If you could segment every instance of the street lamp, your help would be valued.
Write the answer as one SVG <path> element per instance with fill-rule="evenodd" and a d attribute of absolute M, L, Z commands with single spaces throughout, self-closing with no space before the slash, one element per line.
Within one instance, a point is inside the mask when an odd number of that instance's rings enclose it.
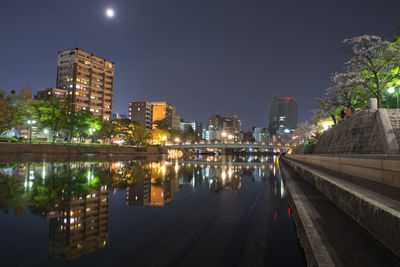
<path fill-rule="evenodd" d="M 165 142 L 167 138 L 164 134 L 164 136 L 162 136 L 163 145 L 165 145 Z"/>
<path fill-rule="evenodd" d="M 29 143 L 31 143 L 32 135 L 32 125 L 36 123 L 36 121 L 34 120 L 28 120 L 27 123 L 29 126 Z"/>
<path fill-rule="evenodd" d="M 94 132 L 97 130 L 93 128 L 89 128 L 89 132 L 92 137 L 92 143 L 94 143 Z"/>
<path fill-rule="evenodd" d="M 397 89 L 397 95 L 396 93 L 397 101 L 397 108 L 399 108 L 399 92 L 400 94 L 399 89 L 399 87 L 397 86 L 395 87 L 391 87 L 387 89 L 388 93 L 392 94 L 396 92 L 396 87 Z"/>
<path fill-rule="evenodd" d="M 177 136 L 175 139 L 176 144 L 177 143 L 181 142 L 180 141 L 180 140 Z"/>
<path fill-rule="evenodd" d="M 225 144 L 225 138 L 227 134 L 224 130 L 221 134 L 223 144 L 224 142 Z"/>

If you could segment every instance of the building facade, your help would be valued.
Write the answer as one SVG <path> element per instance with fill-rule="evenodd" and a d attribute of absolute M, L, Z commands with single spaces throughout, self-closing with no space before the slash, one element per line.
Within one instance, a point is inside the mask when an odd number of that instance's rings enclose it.
<path fill-rule="evenodd" d="M 49 98 L 51 96 L 55 96 L 61 98 L 66 99 L 68 95 L 68 90 L 64 89 L 54 88 L 47 88 L 37 92 L 34 97 L 35 100 L 40 100 Z"/>
<path fill-rule="evenodd" d="M 66 89 L 71 101 L 73 111 L 86 110 L 91 111 L 95 116 L 99 117 L 103 120 L 108 120 L 112 119 L 114 83 L 114 77 L 115 63 L 78 48 L 74 48 L 69 50 L 59 51 L 58 56 L 57 81 L 57 88 Z"/>
<path fill-rule="evenodd" d="M 216 139 L 221 140 L 229 139 L 231 141 L 240 141 L 241 124 L 241 120 L 239 120 L 237 115 L 226 116 L 222 116 L 217 114 L 215 114 L 210 117 L 208 124 L 208 131 L 210 131 L 208 135 L 211 141 Z"/>
<path fill-rule="evenodd" d="M 175 112 L 172 116 L 172 129 L 179 131 L 180 130 L 181 116 L 177 114 L 176 113 L 176 109 Z"/>
<path fill-rule="evenodd" d="M 297 101 L 293 98 L 287 98 L 279 99 L 275 94 L 273 99 L 269 106 L 269 118 L 268 129 L 271 135 L 275 135 L 281 133 L 289 133 L 294 130 L 297 126 L 298 117 L 297 112 Z"/>
<path fill-rule="evenodd" d="M 138 102 L 130 102 L 129 105 L 129 111 L 128 115 L 130 120 L 140 122 L 142 126 L 143 129 L 148 129 L 148 130 L 152 129 L 153 112 L 152 105 L 150 102 L 142 101 Z"/>
<path fill-rule="evenodd" d="M 151 102 L 152 106 L 152 117 L 153 129 L 157 127 L 159 123 L 164 122 L 170 127 L 172 128 L 173 124 L 173 115 L 176 114 L 176 108 L 166 102 Z"/>
<path fill-rule="evenodd" d="M 180 125 L 180 132 L 183 134 L 190 133 L 192 133 L 199 139 L 203 138 L 202 137 L 202 131 L 203 131 L 202 127 L 202 123 L 195 121 L 191 121 L 193 122 L 181 122 Z M 205 139 L 204 137 L 203 139 Z"/>
<path fill-rule="evenodd" d="M 253 127 L 252 132 L 253 132 L 252 136 L 253 135 L 255 141 L 261 143 L 268 143 L 269 141 L 269 135 L 270 137 L 268 130 L 265 128 L 257 127 Z"/>

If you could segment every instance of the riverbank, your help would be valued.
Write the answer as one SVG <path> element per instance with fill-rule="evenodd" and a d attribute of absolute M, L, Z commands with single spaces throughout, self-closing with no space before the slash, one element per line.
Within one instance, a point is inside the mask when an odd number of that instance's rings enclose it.
<path fill-rule="evenodd" d="M 349 165 L 329 169 L 329 165 L 316 161 L 321 155 L 308 155 L 301 158 L 287 155 L 279 158 L 282 175 L 289 193 L 289 199 L 296 215 L 295 220 L 301 242 L 305 252 L 309 265 L 323 265 L 330 262 L 334 265 L 363 266 L 397 266 L 400 262 L 400 247 L 398 242 L 400 217 L 399 208 L 400 199 L 399 188 L 382 182 L 378 178 L 372 179 L 368 177 L 357 177 L 355 172 L 350 175 L 348 170 L 353 170 L 356 166 L 368 162 L 370 166 L 377 160 L 386 161 L 381 155 L 348 156 L 344 162 Z M 358 168 L 364 172 L 373 172 L 367 168 L 368 164 Z M 388 164 L 375 164 L 374 168 L 386 168 Z M 334 154 L 325 160 L 332 162 L 336 160 Z M 391 156 L 390 160 L 395 160 L 396 156 Z M 381 170 L 387 179 L 388 174 Z M 375 175 L 379 177 L 379 172 Z"/>
<path fill-rule="evenodd" d="M 30 144 L 8 143 L 0 144 L 0 154 L 6 155 L 27 153 L 42 154 L 116 154 L 151 155 L 168 154 L 167 148 L 159 146 L 139 147 L 128 147 L 122 146 L 104 145 L 100 146 L 96 145 L 84 145 L 62 144 Z"/>

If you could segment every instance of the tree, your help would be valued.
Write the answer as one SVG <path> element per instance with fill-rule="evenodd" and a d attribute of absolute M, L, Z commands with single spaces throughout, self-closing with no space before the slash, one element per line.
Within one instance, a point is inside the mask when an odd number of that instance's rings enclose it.
<path fill-rule="evenodd" d="M 30 112 L 31 101 L 24 99 L 18 99 L 14 96 L 10 95 L 5 96 L 1 90 L 0 92 L 0 135 L 4 134 L 8 131 L 15 127 L 22 126 L 27 119 L 28 115 Z"/>
<path fill-rule="evenodd" d="M 343 40 L 344 43 L 352 47 L 352 52 L 353 56 L 346 64 L 346 73 L 340 75 L 341 82 L 337 85 L 340 85 L 339 90 L 346 88 L 350 90 L 356 88 L 363 91 L 369 97 L 375 97 L 378 101 L 378 107 L 382 107 L 382 99 L 385 93 L 385 89 L 387 86 L 400 79 L 400 45 L 398 41 L 393 43 L 384 40 L 380 37 L 372 35 L 363 35 L 361 36 Z"/>
<path fill-rule="evenodd" d="M 88 135 L 92 136 L 93 142 L 95 141 L 99 132 L 102 127 L 102 123 L 99 117 L 94 116 L 91 112 L 87 111 L 81 113 L 82 118 L 81 118 L 83 126 L 81 129 L 80 134 L 88 136 Z"/>
<path fill-rule="evenodd" d="M 114 122 L 115 121 L 104 121 L 102 127 L 99 132 L 98 135 L 99 138 L 104 139 L 104 140 L 109 139 L 110 144 L 112 139 L 112 138 L 117 135 L 116 126 Z"/>
<path fill-rule="evenodd" d="M 68 103 L 54 96 L 50 97 L 34 104 L 34 108 L 35 114 L 39 122 L 41 128 L 48 128 L 50 132 L 51 141 L 54 142 L 57 135 L 61 130 L 65 128 L 65 125 L 67 125 L 67 121 L 68 115 L 70 111 L 70 107 Z"/>
<path fill-rule="evenodd" d="M 151 133 L 152 133 L 152 142 L 156 144 L 162 144 L 171 138 L 171 136 L 169 132 L 164 130 L 158 129 L 153 129 Z"/>
<path fill-rule="evenodd" d="M 331 87 L 328 88 L 324 97 L 317 99 L 318 103 L 319 101 L 320 108 L 314 112 L 315 119 L 326 118 L 331 117 L 336 125 L 336 117 L 340 111 L 345 109 L 348 107 L 356 108 L 360 108 L 366 105 L 368 100 L 368 94 L 365 93 L 361 87 L 362 79 L 357 78 L 356 75 L 348 73 L 334 73 L 331 77 Z"/>
<path fill-rule="evenodd" d="M 117 133 L 117 137 L 129 143 L 129 144 L 139 146 L 148 145 L 148 144 L 147 140 L 151 139 L 151 133 L 148 131 L 144 130 L 139 122 L 135 122 L 128 119 L 121 119 L 119 120 L 114 120 L 115 126 L 115 130 Z"/>
<path fill-rule="evenodd" d="M 66 136 L 67 136 L 69 142 L 71 142 L 74 137 L 79 137 L 79 140 L 80 139 L 85 136 L 86 136 L 86 133 L 91 126 L 90 123 L 94 118 L 93 114 L 89 111 L 85 110 L 78 110 L 80 111 L 72 112 L 68 112 L 64 127 L 63 127 L 66 132 Z"/>
<path fill-rule="evenodd" d="M 320 131 L 320 127 L 318 126 L 314 123 L 310 123 L 304 122 L 306 123 L 298 124 L 296 129 L 295 130 L 294 135 L 298 137 L 298 139 L 303 141 L 304 142 L 310 141 L 314 141 L 316 137 L 318 137 Z"/>

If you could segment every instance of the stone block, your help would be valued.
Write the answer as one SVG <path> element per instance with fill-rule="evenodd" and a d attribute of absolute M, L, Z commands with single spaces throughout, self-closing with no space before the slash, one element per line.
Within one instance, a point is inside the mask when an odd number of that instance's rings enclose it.
<path fill-rule="evenodd" d="M 346 174 L 347 174 L 365 179 L 376 182 L 381 183 L 382 183 L 382 169 L 375 169 L 357 166 L 344 164 L 340 164 L 340 171 Z"/>
<path fill-rule="evenodd" d="M 384 149 L 385 154 L 394 154 L 399 153 L 399 146 L 397 142 L 395 134 L 393 129 L 387 112 L 386 109 L 380 109 L 377 111 L 376 118 L 381 141 Z"/>
<path fill-rule="evenodd" d="M 357 166 L 369 168 L 382 169 L 382 160 L 378 159 L 374 159 L 358 158 L 345 157 L 341 157 L 340 160 L 341 163 L 344 164 L 352 165 Z"/>
<path fill-rule="evenodd" d="M 400 172 L 393 171 L 387 170 L 383 170 L 383 184 L 384 184 L 395 187 L 400 189 Z"/>
<path fill-rule="evenodd" d="M 400 172 L 400 160 L 386 160 L 386 159 L 382 161 L 383 163 L 383 168 L 384 170 L 388 170 Z"/>

